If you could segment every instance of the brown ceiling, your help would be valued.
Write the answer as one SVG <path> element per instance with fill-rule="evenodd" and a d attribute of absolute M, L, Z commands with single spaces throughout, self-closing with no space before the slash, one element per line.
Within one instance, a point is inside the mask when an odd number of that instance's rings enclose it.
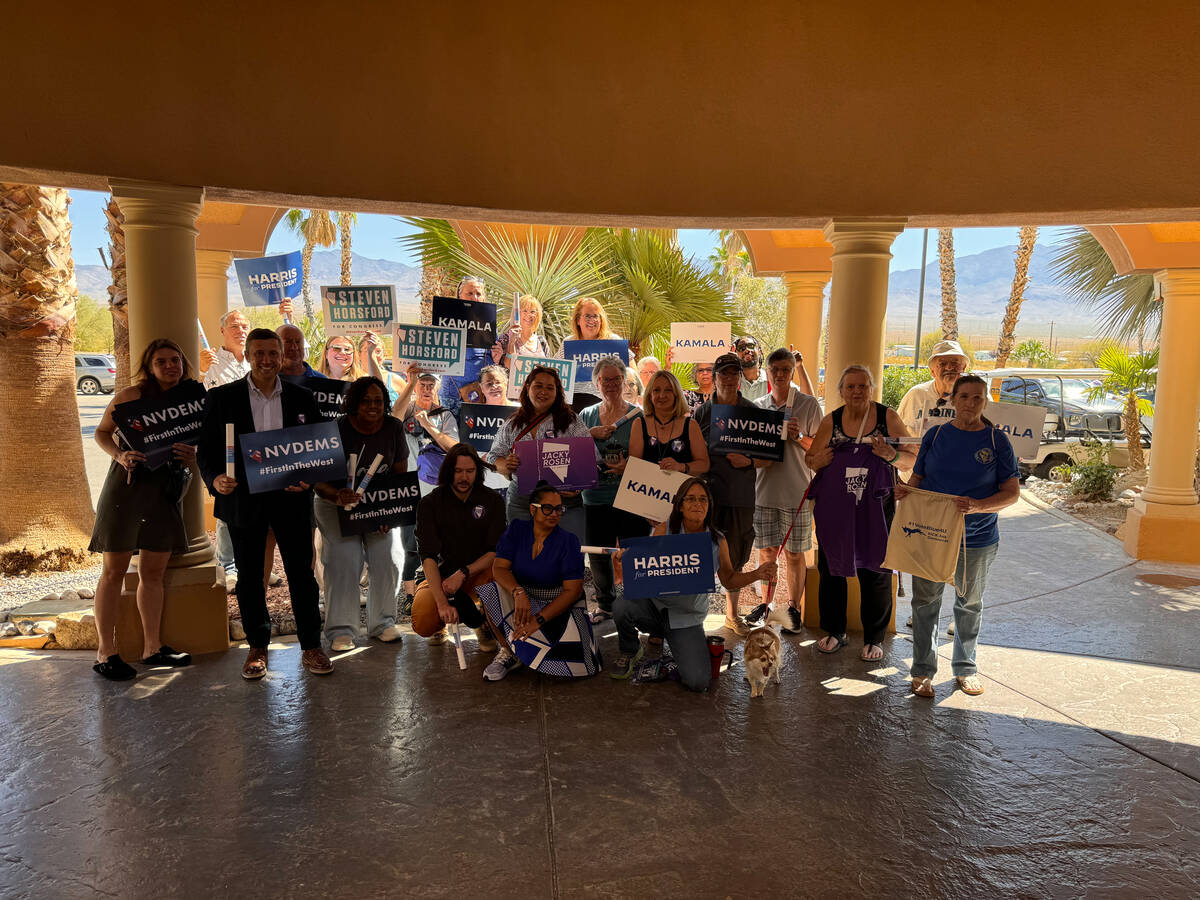
<path fill-rule="evenodd" d="M 351 5 L 204 2 L 188 6 L 135 2 L 14 3 L 4 12 L 7 121 L 0 145 L 0 175 L 102 188 L 107 175 L 206 186 L 214 200 L 437 213 L 470 219 L 817 228 L 828 216 L 909 215 L 911 225 L 1200 219 L 1200 61 L 1196 50 L 1200 5 L 1193 2 L 827 2 L 490 2 Z"/>

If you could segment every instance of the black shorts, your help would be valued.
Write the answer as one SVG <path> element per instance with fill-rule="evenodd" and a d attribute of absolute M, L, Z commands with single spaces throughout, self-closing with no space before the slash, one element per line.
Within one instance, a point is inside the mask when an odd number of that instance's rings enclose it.
<path fill-rule="evenodd" d="M 749 560 L 755 537 L 754 524 L 754 507 L 734 507 L 717 505 L 714 523 L 717 530 L 725 537 L 732 567 L 735 572 L 740 572 Z"/>

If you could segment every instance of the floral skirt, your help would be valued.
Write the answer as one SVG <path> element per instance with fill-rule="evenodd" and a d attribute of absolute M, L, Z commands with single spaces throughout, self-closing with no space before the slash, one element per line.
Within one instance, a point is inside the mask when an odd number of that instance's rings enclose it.
<path fill-rule="evenodd" d="M 527 667 L 544 674 L 562 677 L 588 677 L 600 671 L 601 661 L 597 642 L 582 598 L 566 612 L 550 620 L 523 640 L 513 640 L 513 611 L 510 597 L 502 599 L 498 584 L 491 582 L 477 588 L 477 595 L 484 605 L 492 621 L 503 626 L 506 639 L 517 657 Z M 558 588 L 527 588 L 531 610 L 535 616 L 548 606 L 559 593 Z"/>

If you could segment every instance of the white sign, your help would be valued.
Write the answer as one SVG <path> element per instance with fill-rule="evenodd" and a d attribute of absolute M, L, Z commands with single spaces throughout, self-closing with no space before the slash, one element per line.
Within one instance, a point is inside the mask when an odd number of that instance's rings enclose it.
<path fill-rule="evenodd" d="M 671 324 L 671 344 L 673 361 L 681 363 L 713 363 L 719 355 L 731 352 L 731 326 L 728 322 L 712 323 L 683 322 Z"/>
<path fill-rule="evenodd" d="M 536 367 L 543 367 L 555 370 L 559 376 L 566 400 L 569 405 L 574 387 L 576 364 L 575 360 L 567 360 L 551 357 L 518 355 L 511 358 L 507 398 L 513 400 L 519 399 L 522 388 L 530 372 Z"/>
<path fill-rule="evenodd" d="M 691 476 L 685 473 L 661 470 L 658 465 L 635 457 L 629 457 L 613 505 L 617 508 L 645 518 L 653 522 L 664 522 L 669 519 L 675 494 Z"/>
<path fill-rule="evenodd" d="M 989 402 L 983 413 L 997 428 L 1008 436 L 1018 459 L 1036 459 L 1042 438 L 1047 409 L 1041 406 L 998 402 Z"/>

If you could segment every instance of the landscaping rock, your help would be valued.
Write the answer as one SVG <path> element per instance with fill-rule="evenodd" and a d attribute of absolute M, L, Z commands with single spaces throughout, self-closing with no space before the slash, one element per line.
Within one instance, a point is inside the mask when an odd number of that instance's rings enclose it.
<path fill-rule="evenodd" d="M 86 605 L 79 593 L 73 590 L 69 590 L 62 592 L 59 598 L 60 602 L 67 604 L 67 609 L 76 608 L 80 608 Z"/>
<path fill-rule="evenodd" d="M 289 617 L 285 617 L 280 620 L 278 628 L 278 633 L 281 635 L 289 635 L 297 633 L 297 626 L 294 618 Z"/>
<path fill-rule="evenodd" d="M 18 636 L 20 632 L 15 623 L 11 622 L 5 622 L 0 625 L 0 638 L 5 638 Z"/>
<path fill-rule="evenodd" d="M 40 602 L 55 602 L 60 600 L 60 594 L 56 593 L 51 593 L 42 597 Z"/>
<path fill-rule="evenodd" d="M 35 633 L 46 634 L 54 634 L 56 630 L 56 623 L 51 620 L 43 620 L 35 623 Z"/>
<path fill-rule="evenodd" d="M 26 636 L 34 635 L 35 625 L 33 620 L 22 620 L 17 623 L 17 627 L 21 635 Z"/>
<path fill-rule="evenodd" d="M 55 617 L 55 640 L 59 647 L 70 650 L 98 649 L 98 635 L 93 614 L 89 611 L 66 612 Z"/>
<path fill-rule="evenodd" d="M 89 588 L 81 588 L 76 592 L 80 598 L 89 600 L 94 599 L 95 595 L 93 590 Z"/>
<path fill-rule="evenodd" d="M 1125 498 L 1123 497 L 1117 501 L 1120 506 L 1127 508 L 1131 508 L 1134 504 L 1134 499 L 1130 498 Z"/>
<path fill-rule="evenodd" d="M 1051 504 L 1053 508 L 1060 509 L 1066 508 L 1066 502 L 1062 498 L 1058 498 L 1053 500 Z"/>
<path fill-rule="evenodd" d="M 230 639 L 233 641 L 241 641 L 245 640 L 246 635 L 241 621 L 237 619 L 230 619 L 229 626 Z"/>
<path fill-rule="evenodd" d="M 1131 500 L 1136 498 L 1136 492 L 1132 489 L 1126 489 L 1120 494 L 1119 499 L 1127 499 Z"/>

